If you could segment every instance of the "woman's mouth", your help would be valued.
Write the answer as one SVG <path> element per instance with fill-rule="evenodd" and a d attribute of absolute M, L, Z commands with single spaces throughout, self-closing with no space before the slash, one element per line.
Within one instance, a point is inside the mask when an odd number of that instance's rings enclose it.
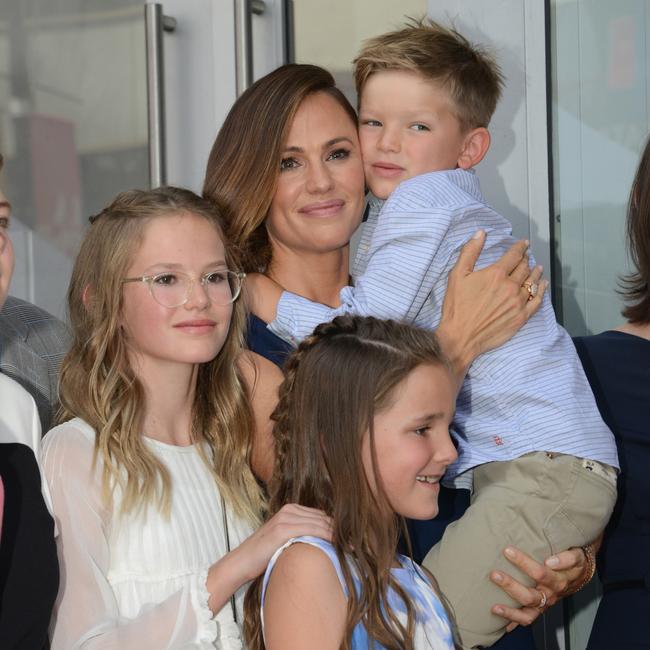
<path fill-rule="evenodd" d="M 313 202 L 300 207 L 299 212 L 307 216 L 316 217 L 325 217 L 337 215 L 343 208 L 345 204 L 345 201 L 341 199 L 332 199 L 332 200 Z"/>

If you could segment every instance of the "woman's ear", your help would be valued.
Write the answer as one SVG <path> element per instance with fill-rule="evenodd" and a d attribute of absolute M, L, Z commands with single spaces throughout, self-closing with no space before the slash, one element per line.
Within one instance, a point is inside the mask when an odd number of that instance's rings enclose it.
<path fill-rule="evenodd" d="M 465 138 L 464 147 L 458 159 L 457 164 L 459 168 L 467 170 L 477 165 L 483 159 L 489 148 L 491 140 L 490 135 L 487 129 L 483 127 L 478 127 L 468 132 Z"/>

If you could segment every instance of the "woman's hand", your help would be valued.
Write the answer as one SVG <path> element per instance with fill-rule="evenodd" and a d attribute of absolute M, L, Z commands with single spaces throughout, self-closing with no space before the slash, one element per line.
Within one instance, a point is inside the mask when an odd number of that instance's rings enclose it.
<path fill-rule="evenodd" d="M 530 625 L 546 610 L 567 594 L 572 593 L 575 587 L 583 583 L 588 564 L 583 548 L 572 548 L 547 558 L 544 564 L 540 564 L 525 553 L 515 548 L 509 547 L 504 550 L 504 556 L 515 566 L 531 578 L 535 583 L 535 587 L 527 587 L 504 572 L 494 570 L 489 578 L 515 600 L 521 604 L 521 609 L 498 604 L 492 607 L 492 612 L 510 621 L 506 629 L 510 631 L 518 625 Z M 600 537 L 592 546 L 599 546 Z"/>
<path fill-rule="evenodd" d="M 446 353 L 453 363 L 458 375 L 462 379 L 470 364 L 479 354 L 499 346 L 513 336 L 540 307 L 548 282 L 540 282 L 542 268 L 529 269 L 527 252 L 528 242 L 524 240 L 517 242 L 495 263 L 478 271 L 472 271 L 485 242 L 485 233 L 479 230 L 471 241 L 465 245 L 455 266 L 449 274 L 448 284 L 437 334 Z"/>
<path fill-rule="evenodd" d="M 332 537 L 332 520 L 320 510 L 295 504 L 287 504 L 236 548 L 218 561 L 209 569 L 206 586 L 211 595 L 208 604 L 212 612 L 218 612 L 237 589 L 264 572 L 273 553 L 291 538 L 307 535 L 318 537 L 330 541 Z"/>

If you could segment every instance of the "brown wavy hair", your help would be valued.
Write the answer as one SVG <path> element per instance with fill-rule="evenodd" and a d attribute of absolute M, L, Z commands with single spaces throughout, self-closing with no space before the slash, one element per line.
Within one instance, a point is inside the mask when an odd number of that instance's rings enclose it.
<path fill-rule="evenodd" d="M 322 510 L 333 518 L 333 543 L 347 588 L 348 600 L 346 628 L 341 648 L 349 650 L 354 627 L 361 622 L 372 639 L 390 649 L 413 649 L 414 609 L 410 599 L 390 572 L 395 559 L 399 530 L 408 539 L 403 519 L 394 513 L 383 489 L 377 463 L 373 426 L 374 416 L 391 405 L 396 386 L 421 364 L 448 365 L 433 333 L 405 324 L 373 318 L 345 315 L 317 327 L 312 335 L 303 340 L 286 362 L 286 377 L 280 389 L 279 403 L 273 414 L 276 459 L 268 517 L 273 516 L 285 503 L 296 503 Z M 248 649 L 259 650 L 265 648 L 260 621 L 262 576 L 253 582 L 246 595 L 244 632 Z M 378 489 L 372 489 L 363 467 L 361 450 L 364 433 L 368 431 L 373 467 Z M 389 605 L 387 597 L 390 588 L 403 600 L 407 613 L 407 624 L 402 625 Z M 353 576 L 359 579 L 361 588 L 356 590 Z"/>
<path fill-rule="evenodd" d="M 634 323 L 650 323 L 650 139 L 646 142 L 631 189 L 627 214 L 627 245 L 630 258 L 635 268 L 632 272 L 622 277 L 620 282 L 627 304 L 622 313 L 625 318 Z"/>
<path fill-rule="evenodd" d="M 288 64 L 277 69 L 258 80 L 239 97 L 230 110 L 215 140 L 208 160 L 202 195 L 209 199 L 224 202 L 232 208 L 227 223 L 227 234 L 231 242 L 240 249 L 244 272 L 265 272 L 272 257 L 265 221 L 276 189 L 284 147 L 296 112 L 305 98 L 319 92 L 326 93 L 341 105 L 356 127 L 357 119 L 354 109 L 340 90 L 336 88 L 333 76 L 320 66 L 302 64 Z"/>
<path fill-rule="evenodd" d="M 103 463 L 103 497 L 109 502 L 116 486 L 120 486 L 123 496 L 120 511 L 128 512 L 153 503 L 164 512 L 169 512 L 172 486 L 168 471 L 144 443 L 141 433 L 145 407 L 144 389 L 129 361 L 127 345 L 120 323 L 123 303 L 123 277 L 142 238 L 146 224 L 156 217 L 186 212 L 205 218 L 223 238 L 221 222 L 225 208 L 201 198 L 188 190 L 170 187 L 164 187 L 148 191 L 134 190 L 121 193 L 97 217 L 91 217 L 92 224 L 83 241 L 73 269 L 68 295 L 68 307 L 73 336 L 72 347 L 63 361 L 60 378 L 60 400 L 59 423 L 79 416 L 95 430 L 95 461 L 99 455 Z M 198 446 L 224 497 L 237 513 L 254 522 L 259 521 L 264 504 L 263 495 L 250 467 L 254 430 L 249 398 L 236 363 L 242 348 L 245 317 L 243 300 L 234 302 L 230 327 L 223 347 L 212 361 L 200 364 L 193 408 L 192 439 Z M 239 263 L 224 240 L 228 268 L 236 271 Z"/>

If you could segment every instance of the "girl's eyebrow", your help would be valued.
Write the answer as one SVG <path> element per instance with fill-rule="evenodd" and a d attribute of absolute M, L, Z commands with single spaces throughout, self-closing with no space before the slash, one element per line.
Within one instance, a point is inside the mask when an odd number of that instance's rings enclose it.
<path fill-rule="evenodd" d="M 162 262 L 160 263 L 156 263 L 147 267 L 146 272 L 152 269 L 177 270 L 183 271 L 185 267 L 183 265 L 175 263 L 168 263 Z M 226 260 L 216 260 L 205 265 L 203 269 L 227 268 Z"/>

